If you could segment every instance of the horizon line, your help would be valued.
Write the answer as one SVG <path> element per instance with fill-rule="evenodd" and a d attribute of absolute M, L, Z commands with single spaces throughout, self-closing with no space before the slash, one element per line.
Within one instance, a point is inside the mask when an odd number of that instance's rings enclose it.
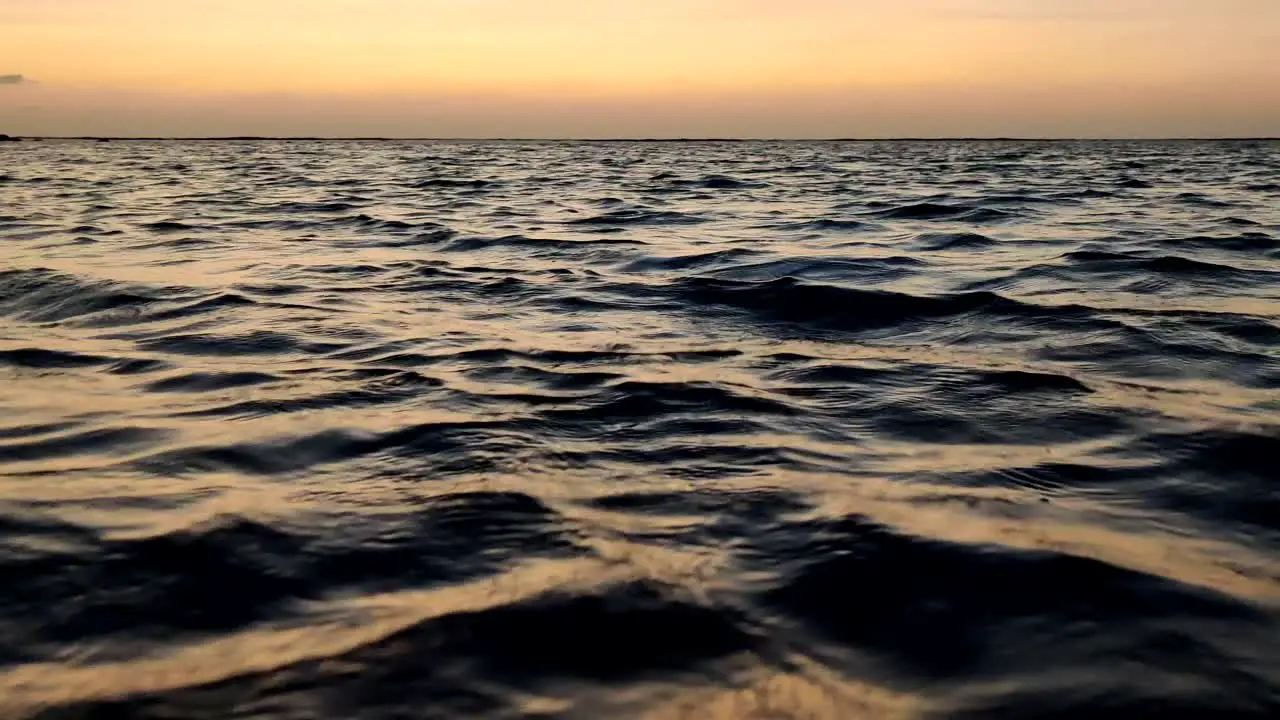
<path fill-rule="evenodd" d="M 825 137 L 803 138 L 773 137 L 501 137 L 362 136 L 268 136 L 246 135 L 214 136 L 126 136 L 104 135 L 0 135 L 0 137 L 21 141 L 68 140 L 149 141 L 356 141 L 379 142 L 414 141 L 427 142 L 645 142 L 937 142 L 1222 142 L 1280 142 L 1280 136 L 1254 136 L 1116 137 L 1021 136 L 979 136 Z"/>

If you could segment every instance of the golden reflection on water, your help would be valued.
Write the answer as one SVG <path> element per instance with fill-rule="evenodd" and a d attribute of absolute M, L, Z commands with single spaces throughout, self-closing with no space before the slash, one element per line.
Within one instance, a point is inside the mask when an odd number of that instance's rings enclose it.
<path fill-rule="evenodd" d="M 566 502 L 555 504 L 596 556 L 592 559 L 529 562 L 495 577 L 433 590 L 396 592 L 299 605 L 297 623 L 249 628 L 210 640 L 172 647 L 158 646 L 130 659 L 109 659 L 134 652 L 128 643 L 116 649 L 110 641 L 85 645 L 60 661 L 26 665 L 0 673 L 0 709 L 9 717 L 25 717 L 41 707 L 79 701 L 109 699 L 203 685 L 316 660 L 330 659 L 342 666 L 346 653 L 386 641 L 399 632 L 435 618 L 505 606 L 549 592 L 584 592 L 629 580 L 650 580 L 677 587 L 704 602 L 714 602 L 716 589 L 743 581 L 731 558 L 713 548 L 690 549 L 609 540 L 613 532 L 659 532 L 678 529 L 695 518 L 609 516 L 607 533 L 597 521 L 610 513 Z M 866 479 L 855 483 L 847 478 L 797 475 L 740 482 L 741 490 L 786 489 L 822 499 L 809 513 L 819 517 L 864 516 L 906 533 L 956 542 L 1067 553 L 1268 604 L 1280 604 L 1280 565 L 1272 558 L 1251 554 L 1237 547 L 1167 532 L 1122 532 L 1071 521 L 1072 514 L 1087 510 L 1087 501 L 1069 500 L 1048 507 L 1017 491 L 972 489 L 962 499 L 933 501 L 955 495 L 953 489 Z M 722 688 L 647 686 L 593 701 L 590 691 L 578 701 L 586 708 L 598 701 L 615 708 L 629 697 L 653 720 L 696 718 L 915 718 L 930 708 L 926 700 L 846 677 L 794 656 L 796 669 L 773 668 L 769 659 L 755 658 L 741 670 L 731 672 Z M 282 487 L 254 492 L 230 488 L 202 509 L 167 516 L 175 531 L 225 514 L 262 518 L 300 508 Z M 552 483 L 521 476 L 459 483 L 438 490 L 524 491 L 543 497 L 565 496 L 571 480 Z M 649 483 L 646 492 L 676 489 L 673 483 Z M 783 634 L 773 641 L 784 647 L 790 642 Z M 166 532 L 165 527 L 151 526 L 147 534 Z M 155 485 L 143 491 L 164 497 Z M 988 500 L 1000 511 L 988 513 Z M 1010 505 L 1024 509 L 1008 515 Z"/>

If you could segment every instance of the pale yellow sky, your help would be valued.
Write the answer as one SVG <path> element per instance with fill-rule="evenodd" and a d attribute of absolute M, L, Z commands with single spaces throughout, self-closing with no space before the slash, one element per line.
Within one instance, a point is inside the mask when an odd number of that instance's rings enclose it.
<path fill-rule="evenodd" d="M 0 131 L 12 134 L 100 134 L 145 135 L 270 134 L 446 136 L 900 136 L 904 135 L 1175 136 L 1280 135 L 1280 0 L 476 0 L 0 0 Z"/>

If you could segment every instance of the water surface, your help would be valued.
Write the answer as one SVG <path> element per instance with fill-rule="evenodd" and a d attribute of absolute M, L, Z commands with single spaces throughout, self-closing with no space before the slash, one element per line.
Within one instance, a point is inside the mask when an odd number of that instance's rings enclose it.
<path fill-rule="evenodd" d="M 801 717 L 868 718 L 1280 717 L 1280 145 L 1273 143 L 771 143 L 77 142 L 11 143 L 0 149 L 0 700 L 5 718 Z"/>

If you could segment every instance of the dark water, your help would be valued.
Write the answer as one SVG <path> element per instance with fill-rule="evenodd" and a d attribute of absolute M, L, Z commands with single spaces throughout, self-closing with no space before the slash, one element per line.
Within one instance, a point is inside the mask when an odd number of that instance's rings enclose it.
<path fill-rule="evenodd" d="M 51 718 L 781 718 L 1276 718 L 1280 706 L 1280 143 L 109 143 L 14 143 L 0 153 L 0 716 Z"/>

